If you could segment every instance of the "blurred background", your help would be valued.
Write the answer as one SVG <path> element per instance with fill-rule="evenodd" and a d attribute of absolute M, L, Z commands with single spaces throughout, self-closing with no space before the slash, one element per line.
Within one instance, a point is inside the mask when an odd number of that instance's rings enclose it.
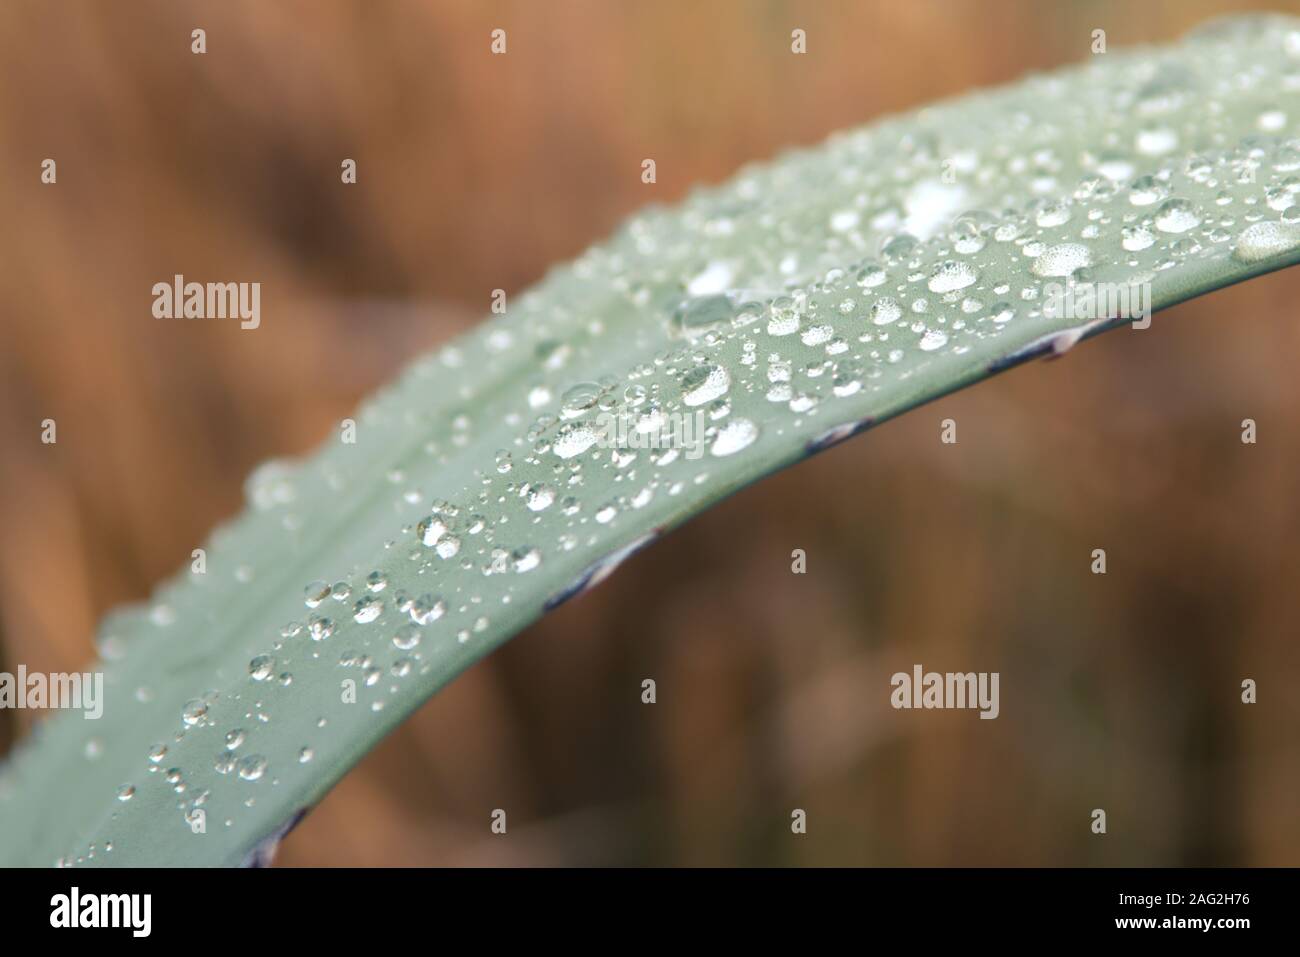
<path fill-rule="evenodd" d="M 584 599 L 568 604 L 457 680 L 364 760 L 283 844 L 278 865 L 589 864 L 1300 865 L 1300 658 L 1296 643 L 1300 529 L 1300 328 L 1294 320 L 1300 269 L 1219 292 L 1161 315 L 1150 333 L 1113 332 L 1052 363 L 1035 363 L 919 410 L 741 493 L 639 556 Z M 656 157 L 658 201 L 845 126 L 1087 57 L 1092 29 L 1105 28 L 1110 47 L 1172 39 L 1208 16 L 1289 3 L 912 0 L 905 2 L 334 2 L 4 2 L 0 26 L 0 670 L 72 671 L 91 661 L 94 624 L 114 604 L 143 598 L 240 504 L 243 477 L 265 457 L 307 452 L 370 390 L 486 314 L 492 288 L 518 291 L 597 240 L 648 199 L 639 161 Z M 174 273 L 261 280 L 263 327 L 153 322 L 151 284 Z M 991 722 L 964 711 L 896 712 L 888 707 L 889 675 L 919 662 L 928 669 L 1000 671 L 1003 714 Z M 29 730 L 30 711 L 0 710 L 0 755 Z M 489 813 L 509 808 L 509 839 L 489 835 Z M 508 29 L 508 55 L 488 55 L 489 30 Z M 58 158 L 58 188 L 40 186 L 42 158 Z M 359 161 L 358 185 L 339 187 L 341 158 Z M 944 417 L 961 423 L 958 446 L 936 441 Z M 792 28 L 807 30 L 808 55 L 788 55 Z M 1108 835 L 1089 834 L 1093 807 L 1108 810 Z M 1259 681 L 1259 704 L 1240 704 L 1242 678 Z M 1242 418 L 1259 421 L 1258 445 L 1240 444 Z M 58 445 L 40 444 L 41 419 L 58 420 Z M 1107 548 L 1109 575 L 1088 572 L 1095 547 Z M 642 678 L 657 679 L 659 704 L 640 704 Z M 793 807 L 808 811 L 808 835 L 790 835 Z M 190 54 L 192 28 L 207 29 L 208 55 Z M 790 574 L 793 548 L 807 551 L 808 574 Z"/>

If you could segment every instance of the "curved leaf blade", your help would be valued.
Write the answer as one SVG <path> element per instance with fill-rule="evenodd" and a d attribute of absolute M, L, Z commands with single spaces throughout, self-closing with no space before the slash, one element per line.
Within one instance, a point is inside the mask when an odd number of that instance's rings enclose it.
<path fill-rule="evenodd" d="M 0 863 L 236 864 L 255 859 L 381 737 L 445 683 L 555 605 L 599 580 L 630 552 L 741 487 L 871 425 L 1028 358 L 1060 352 L 1124 319 L 1043 314 L 1050 287 L 1149 284 L 1153 310 L 1300 260 L 1299 208 L 1300 22 L 1280 17 L 1223 21 L 1172 47 L 1106 54 L 1084 65 L 837 135 L 824 145 L 743 170 L 727 184 L 699 191 L 676 210 L 649 210 L 512 304 L 510 313 L 414 365 L 357 413 L 357 444 L 330 442 L 304 463 L 270 463 L 249 479 L 249 511 L 212 537 L 205 575 L 182 573 L 145 605 L 109 615 L 98 637 L 108 689 L 104 719 L 89 723 L 74 712 L 48 722 L 0 773 Z M 596 435 L 602 412 L 638 427 L 703 421 L 704 443 L 684 450 L 603 447 Z M 350 680 L 357 702 L 342 701 Z"/>

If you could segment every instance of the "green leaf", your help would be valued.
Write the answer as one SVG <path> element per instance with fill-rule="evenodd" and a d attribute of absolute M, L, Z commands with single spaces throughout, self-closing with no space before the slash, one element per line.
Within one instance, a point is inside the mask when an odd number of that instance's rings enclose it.
<path fill-rule="evenodd" d="M 744 485 L 880 421 L 1033 356 L 1062 353 L 1081 338 L 1126 323 L 1122 317 L 1044 315 L 1052 286 L 1149 289 L 1157 309 L 1300 259 L 1300 139 L 1300 22 L 1280 17 L 1218 22 L 1176 46 L 1094 56 L 1085 65 L 852 130 L 698 192 L 677 209 L 644 211 L 609 240 L 510 303 L 509 313 L 422 360 L 357 412 L 355 445 L 332 438 L 306 462 L 266 464 L 248 482 L 249 510 L 211 539 L 204 573 L 182 572 L 145 605 L 109 615 L 99 638 L 107 696 L 101 721 L 66 712 L 40 728 L 0 775 L 0 863 L 233 865 L 256 858 L 390 729 L 452 678 L 556 604 L 598 581 L 634 550 Z M 673 450 L 605 446 L 595 427 L 611 414 L 642 427 L 697 421 L 707 430 L 701 443 Z M 356 683 L 356 704 L 341 700 L 347 680 Z"/>

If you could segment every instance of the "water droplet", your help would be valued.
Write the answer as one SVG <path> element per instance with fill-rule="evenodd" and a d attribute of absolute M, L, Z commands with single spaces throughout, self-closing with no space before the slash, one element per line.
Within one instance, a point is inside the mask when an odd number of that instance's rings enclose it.
<path fill-rule="evenodd" d="M 779 297 L 770 304 L 769 310 L 770 314 L 767 326 L 767 334 L 778 337 L 788 335 L 798 331 L 800 324 L 799 313 L 793 300 L 788 297 Z"/>
<path fill-rule="evenodd" d="M 426 625 L 442 617 L 447 609 L 446 603 L 442 598 L 425 594 L 415 601 L 411 608 L 409 613 L 414 622 L 420 625 Z"/>
<path fill-rule="evenodd" d="M 267 767 L 268 761 L 263 755 L 253 754 L 245 757 L 238 762 L 238 774 L 241 779 L 248 781 L 256 781 L 262 777 Z"/>
<path fill-rule="evenodd" d="M 1108 155 L 1101 159 L 1096 168 L 1099 174 L 1114 183 L 1126 181 L 1133 175 L 1135 169 L 1133 164 L 1122 156 Z"/>
<path fill-rule="evenodd" d="M 1148 127 L 1138 132 L 1135 145 L 1138 152 L 1145 156 L 1156 156 L 1168 153 L 1175 149 L 1178 144 L 1178 135 L 1176 131 L 1167 127 Z"/>
<path fill-rule="evenodd" d="M 887 280 L 887 272 L 882 266 L 876 263 L 868 263 L 861 266 L 855 276 L 856 282 L 865 289 L 879 286 Z"/>
<path fill-rule="evenodd" d="M 687 291 L 693 296 L 706 296 L 710 294 L 724 292 L 733 281 L 734 277 L 734 269 L 727 261 L 717 260 L 709 263 L 707 267 L 691 279 L 687 284 Z M 730 235 L 730 228 L 722 227 L 721 234 Z M 720 221 L 715 221 L 714 226 L 721 225 Z"/>
<path fill-rule="evenodd" d="M 830 227 L 832 231 L 839 233 L 847 232 L 858 226 L 860 219 L 860 213 L 853 209 L 837 210 L 830 218 Z"/>
<path fill-rule="evenodd" d="M 1050 246 L 1035 259 L 1031 270 L 1037 275 L 1043 277 L 1067 277 L 1080 268 L 1091 265 L 1091 254 L 1087 246 L 1077 243 L 1063 243 Z"/>
<path fill-rule="evenodd" d="M 334 624 L 331 619 L 314 616 L 308 621 L 308 630 L 311 638 L 315 641 L 321 641 L 330 637 L 334 631 Z"/>
<path fill-rule="evenodd" d="M 933 351 L 943 347 L 948 341 L 948 337 L 946 333 L 941 330 L 933 329 L 926 331 L 922 337 L 919 344 L 922 351 Z"/>
<path fill-rule="evenodd" d="M 1148 174 L 1133 181 L 1130 187 L 1129 196 L 1129 202 L 1136 206 L 1145 206 L 1154 204 L 1167 196 L 1169 190 L 1160 182 Z"/>
<path fill-rule="evenodd" d="M 1071 211 L 1070 202 L 1063 200 L 1059 200 L 1045 205 L 1036 212 L 1035 219 L 1036 224 L 1042 228 L 1050 228 L 1059 226 L 1068 222 L 1071 217 Z"/>
<path fill-rule="evenodd" d="M 1191 229 L 1200 224 L 1201 219 L 1194 206 L 1185 199 L 1170 199 L 1163 203 L 1157 212 L 1155 220 L 1155 224 L 1160 231 L 1171 233 L 1181 233 Z"/>
<path fill-rule="evenodd" d="M 208 712 L 208 707 L 206 703 L 200 699 L 193 699 L 184 706 L 182 713 L 182 721 L 187 726 L 194 726 L 200 724 L 204 719 Z"/>
<path fill-rule="evenodd" d="M 812 346 L 822 345 L 830 340 L 834 334 L 834 327 L 827 324 L 818 324 L 820 325 L 810 326 L 801 333 L 801 340 L 805 345 Z"/>
<path fill-rule="evenodd" d="M 1242 231 L 1233 250 L 1233 257 L 1241 262 L 1250 263 L 1261 261 L 1294 249 L 1300 242 L 1300 225 L 1269 221 L 1252 224 Z"/>
<path fill-rule="evenodd" d="M 1123 249 L 1130 251 L 1138 251 L 1148 248 L 1153 245 L 1156 239 L 1155 233 L 1143 224 L 1124 227 L 1121 232 Z"/>
<path fill-rule="evenodd" d="M 367 595 L 356 602 L 354 606 L 354 620 L 359 623 L 364 624 L 372 622 L 379 617 L 383 610 L 384 604 L 382 600 L 372 595 Z"/>
<path fill-rule="evenodd" d="M 562 418 L 571 419 L 579 417 L 594 407 L 597 403 L 603 391 L 602 387 L 596 382 L 580 382 L 567 390 L 561 397 L 560 413 Z"/>
<path fill-rule="evenodd" d="M 898 320 L 902 315 L 902 309 L 898 302 L 891 297 L 882 297 L 873 304 L 870 310 L 870 318 L 875 325 L 888 325 Z"/>
<path fill-rule="evenodd" d="M 272 677 L 276 664 L 276 659 L 268 655 L 260 655 L 253 658 L 249 663 L 248 670 L 252 680 L 260 682 L 268 680 Z"/>
<path fill-rule="evenodd" d="M 998 302 L 989 307 L 989 315 L 993 322 L 1000 324 L 1010 321 L 1015 315 L 1014 309 L 1008 302 Z"/>
<path fill-rule="evenodd" d="M 673 321 L 674 331 L 691 339 L 695 339 L 724 324 L 730 324 L 734 315 L 732 303 L 726 295 L 710 295 L 688 300 L 681 305 L 674 314 Z"/>
<path fill-rule="evenodd" d="M 330 595 L 330 586 L 324 580 L 318 580 L 312 582 L 305 587 L 304 592 L 304 602 L 307 608 L 315 608 Z"/>
<path fill-rule="evenodd" d="M 723 425 L 719 430 L 711 448 L 711 454 L 720 457 L 728 456 L 740 451 L 752 444 L 757 438 L 759 434 L 759 427 L 749 419 L 741 418 L 735 418 Z"/>
<path fill-rule="evenodd" d="M 516 573 L 524 573 L 536 568 L 541 562 L 541 554 L 536 548 L 524 547 L 515 550 L 511 557 L 513 568 Z"/>
<path fill-rule="evenodd" d="M 422 544 L 428 547 L 433 547 L 449 530 L 448 526 L 438 515 L 429 515 L 417 524 L 417 536 Z"/>
<path fill-rule="evenodd" d="M 1276 132 L 1284 128 L 1287 123 L 1287 117 L 1286 113 L 1278 109 L 1269 109 L 1261 113 L 1257 119 L 1257 124 L 1260 129 L 1266 132 Z"/>
<path fill-rule="evenodd" d="M 420 643 L 421 635 L 419 627 L 414 624 L 407 624 L 398 628 L 392 639 L 393 645 L 402 650 L 410 650 L 414 648 Z"/>
<path fill-rule="evenodd" d="M 547 485 L 527 485 L 523 491 L 526 505 L 531 511 L 538 512 L 545 510 L 553 503 L 556 497 L 555 489 Z"/>
<path fill-rule="evenodd" d="M 687 406 L 695 407 L 718 398 L 727 392 L 731 383 L 730 375 L 724 367 L 711 363 L 696 365 L 681 378 L 683 400 Z"/>
<path fill-rule="evenodd" d="M 572 458 L 588 450 L 598 441 L 600 434 L 590 426 L 584 423 L 567 423 L 558 430 L 553 446 L 554 454 L 563 459 Z"/>

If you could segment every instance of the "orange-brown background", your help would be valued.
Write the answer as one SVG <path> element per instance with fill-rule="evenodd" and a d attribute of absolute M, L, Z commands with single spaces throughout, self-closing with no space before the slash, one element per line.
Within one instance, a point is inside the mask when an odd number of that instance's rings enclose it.
<path fill-rule="evenodd" d="M 1300 389 L 1295 271 L 1220 292 L 1162 315 L 1145 335 L 1123 330 L 925 408 L 745 492 L 666 540 L 463 676 L 366 758 L 284 844 L 281 864 L 778 863 L 807 864 L 1300 864 L 1300 669 L 1296 641 Z M 88 662 L 95 620 L 181 566 L 213 525 L 239 508 L 244 474 L 266 456 L 307 451 L 372 388 L 485 313 L 491 288 L 521 289 L 611 230 L 628 212 L 835 129 L 1088 56 L 1091 29 L 1106 28 L 1110 46 L 1171 39 L 1205 17 L 1248 6 L 1222 2 L 600 2 L 7 2 L 0 20 L 0 669 L 70 670 Z M 152 322 L 150 285 L 175 273 L 263 282 L 263 328 Z M 1002 718 L 890 710 L 888 674 L 913 665 L 1002 673 Z M 0 753 L 27 728 L 28 713 L 0 712 Z M 509 836 L 489 836 L 489 812 L 509 809 Z M 1238 704 L 1238 683 L 1259 679 L 1260 704 Z M 1091 808 L 1108 809 L 1110 834 L 1089 835 Z M 958 419 L 959 445 L 938 444 L 942 417 Z M 488 55 L 488 32 L 508 29 L 508 55 Z M 1109 575 L 1088 574 L 1092 548 L 1109 550 Z M 808 835 L 789 834 L 790 808 L 809 811 Z M 42 158 L 58 159 L 58 186 L 39 185 Z M 339 184 L 341 158 L 358 159 L 359 184 Z M 1238 442 L 1240 420 L 1259 420 L 1259 445 Z M 659 704 L 639 704 L 641 678 L 658 680 Z M 40 420 L 58 419 L 58 445 L 39 444 Z M 808 31 L 807 56 L 787 52 L 792 27 Z M 191 55 L 189 32 L 206 28 L 209 53 Z M 658 185 L 639 182 L 644 156 L 657 159 Z M 791 549 L 807 550 L 808 574 L 790 574 Z"/>

